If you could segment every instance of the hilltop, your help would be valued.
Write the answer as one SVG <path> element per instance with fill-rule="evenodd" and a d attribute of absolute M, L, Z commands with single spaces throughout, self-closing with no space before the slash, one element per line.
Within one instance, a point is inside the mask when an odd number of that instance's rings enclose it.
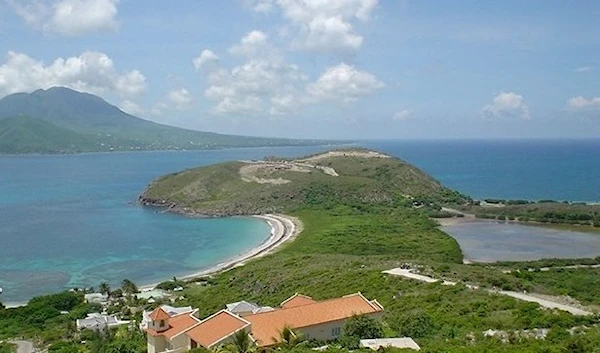
<path fill-rule="evenodd" d="M 153 182 L 139 198 L 144 205 L 168 207 L 177 212 L 215 216 L 246 215 L 291 211 L 307 207 L 331 208 L 341 204 L 359 208 L 374 206 L 392 206 L 407 205 L 416 202 L 465 202 L 467 198 L 443 186 L 437 181 L 417 168 L 399 159 L 377 152 L 364 149 L 345 149 L 294 159 L 283 159 L 272 157 L 259 161 L 238 161 L 197 168 L 165 176 Z"/>
<path fill-rule="evenodd" d="M 61 87 L 54 87 L 46 90 L 40 90 L 30 93 L 16 93 L 0 99 L 0 120 L 3 131 L 10 131 L 11 138 L 0 146 L 0 153 L 27 153 L 31 152 L 48 153 L 107 151 L 203 149 L 238 147 L 301 145 L 319 145 L 331 142 L 319 140 L 301 140 L 228 135 L 184 129 L 160 124 L 145 120 L 126 113 L 97 96 Z M 40 145 L 36 139 L 40 136 L 45 136 L 45 143 Z M 46 124 L 39 122 L 34 123 L 31 119 L 42 120 Z"/>

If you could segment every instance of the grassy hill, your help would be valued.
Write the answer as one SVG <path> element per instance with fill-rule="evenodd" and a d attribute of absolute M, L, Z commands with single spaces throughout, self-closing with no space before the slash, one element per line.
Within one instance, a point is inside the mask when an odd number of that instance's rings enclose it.
<path fill-rule="evenodd" d="M 371 151 L 354 149 L 337 151 L 293 160 L 270 158 L 266 161 L 234 162 L 188 170 L 163 177 L 151 184 L 141 197 L 142 202 L 192 214 L 247 214 L 274 211 L 284 212 L 301 220 L 305 229 L 294 241 L 283 245 L 278 251 L 222 273 L 190 283 L 175 281 L 166 284 L 185 287 L 177 296 L 176 306 L 192 305 L 204 317 L 224 308 L 225 304 L 245 300 L 276 307 L 282 300 L 298 292 L 320 300 L 358 292 L 377 300 L 384 306 L 383 330 L 386 337 L 410 336 L 416 340 L 424 352 L 450 353 L 551 352 L 595 352 L 600 345 L 599 317 L 580 317 L 556 310 L 543 310 L 536 304 L 490 293 L 484 289 L 494 287 L 529 292 L 545 289 L 551 294 L 564 290 L 577 297 L 586 292 L 587 302 L 597 302 L 598 269 L 590 269 L 576 277 L 561 271 L 531 274 L 527 271 L 505 272 L 506 266 L 518 270 L 532 264 L 497 264 L 465 265 L 457 242 L 439 229 L 421 205 L 426 202 L 467 202 L 467 198 L 448 189 L 424 173 L 400 160 Z M 0 339 L 19 336 L 36 337 L 46 344 L 69 345 L 72 351 L 113 352 L 146 352 L 145 338 L 136 330 L 122 329 L 111 335 L 85 338 L 72 329 L 73 320 L 96 308 L 86 307 L 80 299 L 66 300 L 79 294 L 65 292 L 32 300 L 25 308 L 0 309 Z M 419 282 L 382 274 L 384 270 L 404 265 L 418 269 L 424 274 L 459 282 L 456 286 Z M 522 330 L 549 328 L 547 339 L 530 338 Z M 314 353 L 310 345 L 291 348 L 278 347 L 279 352 Z M 483 336 L 488 329 L 508 332 L 506 341 Z M 358 350 L 335 347 L 336 341 L 326 352 L 347 353 Z M 119 304 L 111 308 L 116 312 L 126 308 Z M 478 285 L 479 289 L 468 288 L 465 283 Z M 158 306 L 154 304 L 145 303 L 146 310 Z M 579 327 L 578 333 L 568 333 L 572 327 Z M 61 315 L 60 310 L 69 310 L 71 314 Z M 391 353 L 402 350 L 385 349 Z"/>
<path fill-rule="evenodd" d="M 128 114 L 97 96 L 60 87 L 56 87 L 46 90 L 38 90 L 30 94 L 26 93 L 13 94 L 0 99 L 0 121 L 4 119 L 24 116 L 43 120 L 58 127 L 77 133 L 86 135 L 86 142 L 93 135 L 92 143 L 73 144 L 73 152 L 87 151 L 91 148 L 96 151 L 111 150 L 201 149 L 210 149 L 232 147 L 274 146 L 295 145 L 313 145 L 329 143 L 321 140 L 303 140 L 268 138 L 227 135 L 183 129 L 151 122 Z M 13 140 L 21 140 L 30 145 L 35 146 L 28 133 L 18 134 Z M 11 144 L 5 150 L 20 150 Z M 48 133 L 54 133 L 54 129 L 48 128 Z M 46 152 L 42 150 L 34 150 L 31 152 Z M 35 127 L 39 130 L 44 127 L 40 126 Z M 8 153 L 0 149 L 0 153 Z"/>
<path fill-rule="evenodd" d="M 445 286 L 438 283 L 428 284 L 383 275 L 381 271 L 407 264 L 435 277 L 475 284 L 484 288 L 501 287 L 506 289 L 527 290 L 553 287 L 545 278 L 529 282 L 489 265 L 463 265 L 461 250 L 455 240 L 440 230 L 419 205 L 425 201 L 466 203 L 469 199 L 440 185 L 437 181 L 416 168 L 398 159 L 365 150 L 341 150 L 293 160 L 270 158 L 266 161 L 233 162 L 188 170 L 163 177 L 151 184 L 141 197 L 142 202 L 181 212 L 215 215 L 281 212 L 297 217 L 304 223 L 304 229 L 298 238 L 275 253 L 208 279 L 206 285 L 191 285 L 184 292 L 185 299 L 178 304 L 200 308 L 201 315 L 205 316 L 223 308 L 226 303 L 242 300 L 254 301 L 264 305 L 276 306 L 284 299 L 297 292 L 324 299 L 360 291 L 370 298 L 375 298 L 385 307 L 384 328 L 387 337 L 411 336 L 428 352 L 562 352 L 571 347 L 591 348 L 600 341 L 600 329 L 594 328 L 584 337 L 570 337 L 566 331 L 569 327 L 594 324 L 598 319 L 577 317 L 565 313 L 539 309 L 537 305 L 490 293 L 482 289 L 474 290 L 463 285 Z M 520 338 L 505 343 L 482 336 L 487 329 L 514 331 L 534 328 L 552 328 L 548 340 Z"/>
<path fill-rule="evenodd" d="M 188 170 L 163 177 L 151 184 L 141 197 L 142 202 L 149 205 L 175 207 L 180 211 L 190 210 L 206 215 L 242 215 L 289 211 L 309 206 L 330 209 L 341 203 L 358 209 L 374 206 L 394 206 L 411 204 L 417 200 L 428 200 L 432 202 L 464 202 L 467 198 L 444 187 L 434 179 L 416 168 L 396 158 L 370 151 L 359 149 L 348 149 L 291 160 L 271 158 L 265 161 L 232 162 Z"/>

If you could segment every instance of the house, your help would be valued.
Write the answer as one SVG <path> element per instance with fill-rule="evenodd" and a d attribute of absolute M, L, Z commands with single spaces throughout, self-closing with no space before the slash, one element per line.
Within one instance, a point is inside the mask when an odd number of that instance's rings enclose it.
<path fill-rule="evenodd" d="M 157 299 L 161 299 L 166 297 L 169 295 L 166 291 L 159 289 L 152 289 L 148 290 L 143 290 L 139 293 L 135 293 L 134 295 L 137 299 L 141 299 L 148 300 L 152 299 L 156 300 Z"/>
<path fill-rule="evenodd" d="M 147 334 L 148 353 L 169 352 L 178 352 L 185 351 L 190 344 L 188 337 L 181 334 L 201 322 L 197 316 L 197 310 L 190 312 L 185 312 L 181 313 L 173 312 L 170 314 L 161 307 L 159 307 L 149 314 L 149 321 L 145 330 Z"/>
<path fill-rule="evenodd" d="M 260 308 L 257 304 L 248 302 L 246 301 L 241 301 L 239 302 L 231 303 L 226 305 L 226 310 L 230 312 L 231 313 L 241 316 L 245 316 L 246 315 L 251 314 L 256 310 Z"/>
<path fill-rule="evenodd" d="M 191 306 L 183 307 L 175 307 L 167 305 L 163 305 L 159 307 L 166 312 L 170 317 L 181 314 L 187 313 L 191 313 L 194 311 Z M 154 311 L 142 311 L 142 317 L 141 321 L 139 325 L 140 329 L 143 330 L 147 329 L 152 320 L 150 316 Z"/>
<path fill-rule="evenodd" d="M 299 296 L 293 297 L 282 303 L 282 308 L 273 311 L 246 316 L 243 318 L 251 323 L 251 334 L 257 345 L 261 347 L 266 347 L 279 343 L 280 333 L 283 328 L 287 326 L 301 333 L 305 339 L 313 339 L 321 341 L 336 339 L 340 336 L 345 321 L 355 315 L 366 314 L 379 320 L 383 313 L 383 308 L 376 300 L 370 301 L 359 292 L 348 296 L 322 301 L 315 301 L 311 298 Z"/>
<path fill-rule="evenodd" d="M 309 297 L 297 294 L 282 302 L 279 308 L 262 307 L 246 302 L 237 302 L 203 320 L 199 320 L 196 316 L 197 311 L 187 311 L 179 313 L 171 312 L 160 307 L 148 314 L 149 321 L 144 329 L 148 335 L 148 353 L 157 353 L 166 352 L 170 353 L 181 352 L 197 347 L 214 348 L 229 343 L 237 332 L 245 330 L 258 347 L 268 347 L 279 343 L 280 332 L 287 326 L 299 332 L 307 339 L 330 340 L 340 336 L 345 322 L 354 315 L 368 315 L 379 320 L 383 314 L 383 307 L 375 300 L 370 301 L 360 293 L 347 296 L 321 301 L 317 301 Z M 256 307 L 249 311 L 252 306 Z M 231 311 L 236 310 L 237 314 Z"/>
<path fill-rule="evenodd" d="M 104 315 L 97 313 L 91 313 L 85 318 L 76 320 L 77 330 L 87 329 L 95 331 L 102 331 L 106 329 L 115 327 L 129 323 L 129 321 L 123 321 L 119 320 L 116 316 L 112 315 Z"/>
<path fill-rule="evenodd" d="M 107 294 L 99 293 L 89 293 L 84 295 L 84 298 L 87 303 L 94 303 L 103 304 L 107 302 L 108 300 L 108 296 Z"/>

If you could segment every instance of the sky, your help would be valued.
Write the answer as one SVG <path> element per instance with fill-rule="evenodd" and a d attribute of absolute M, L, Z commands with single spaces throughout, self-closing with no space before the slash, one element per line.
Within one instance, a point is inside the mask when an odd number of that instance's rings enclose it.
<path fill-rule="evenodd" d="M 236 134 L 304 138 L 380 139 L 595 138 L 600 137 L 600 2 L 595 0 L 492 1 L 364 0 L 229 0 L 217 1 L 177 0 L 0 0 L 0 98 L 9 94 L 61 86 L 96 94 L 130 114 L 161 123 L 199 130 Z"/>

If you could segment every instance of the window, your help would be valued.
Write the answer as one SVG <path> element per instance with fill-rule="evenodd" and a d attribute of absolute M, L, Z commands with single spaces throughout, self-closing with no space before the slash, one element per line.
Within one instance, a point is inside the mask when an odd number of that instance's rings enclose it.
<path fill-rule="evenodd" d="M 164 327 L 165 325 L 165 320 L 160 320 L 160 324 L 159 325 L 160 327 Z"/>
<path fill-rule="evenodd" d="M 336 337 L 340 335 L 341 333 L 341 329 L 340 327 L 336 327 L 332 329 L 332 336 Z"/>
<path fill-rule="evenodd" d="M 190 343 L 190 349 L 193 349 L 198 348 L 198 343 L 194 340 L 192 339 Z"/>

